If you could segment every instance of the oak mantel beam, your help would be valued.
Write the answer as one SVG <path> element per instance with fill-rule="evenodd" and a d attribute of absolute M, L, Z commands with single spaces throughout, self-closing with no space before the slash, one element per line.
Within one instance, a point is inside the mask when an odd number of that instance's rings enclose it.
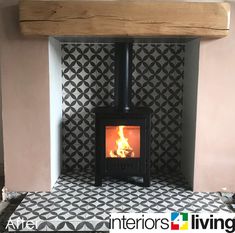
<path fill-rule="evenodd" d="M 21 30 L 24 35 L 39 36 L 84 36 L 91 37 L 95 36 L 108 37 L 150 37 L 173 36 L 187 36 L 213 38 L 223 37 L 228 35 L 229 27 L 230 7 L 229 3 L 219 2 L 221 3 L 183 2 L 159 2 L 155 0 L 118 0 L 114 1 L 110 0 L 97 0 L 93 1 L 85 0 L 21 0 L 19 8 L 20 14 L 20 24 Z"/>

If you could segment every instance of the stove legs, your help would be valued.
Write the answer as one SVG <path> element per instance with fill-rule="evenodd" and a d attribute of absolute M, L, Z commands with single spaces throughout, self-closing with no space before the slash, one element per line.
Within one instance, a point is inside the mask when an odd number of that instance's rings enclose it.
<path fill-rule="evenodd" d="M 96 174 L 95 181 L 95 186 L 102 186 L 102 177 L 101 176 L 97 176 Z"/>
<path fill-rule="evenodd" d="M 150 185 L 150 177 L 147 175 L 143 177 L 143 186 L 145 187 L 149 187 Z"/>

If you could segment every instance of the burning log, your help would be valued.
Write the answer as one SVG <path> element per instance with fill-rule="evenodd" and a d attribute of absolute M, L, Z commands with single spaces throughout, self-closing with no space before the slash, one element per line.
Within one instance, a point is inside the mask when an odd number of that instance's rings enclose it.
<path fill-rule="evenodd" d="M 118 126 L 118 133 L 119 137 L 116 142 L 117 148 L 116 150 L 112 151 L 110 151 L 110 157 L 115 158 L 129 158 L 134 157 L 134 152 L 132 148 L 130 146 L 128 142 L 128 137 L 127 139 L 124 135 L 124 131 L 123 130 L 125 126 Z"/>

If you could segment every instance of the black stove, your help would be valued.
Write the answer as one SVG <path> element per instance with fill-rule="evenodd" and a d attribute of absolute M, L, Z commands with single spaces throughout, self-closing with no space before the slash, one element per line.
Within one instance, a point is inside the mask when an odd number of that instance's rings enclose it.
<path fill-rule="evenodd" d="M 102 185 L 102 178 L 106 176 L 113 176 L 122 178 L 127 178 L 131 176 L 138 176 L 143 177 L 143 186 L 150 186 L 150 144 L 151 114 L 152 112 L 150 108 L 136 108 L 131 105 L 131 81 L 132 73 L 131 69 L 132 57 L 132 43 L 115 43 L 115 100 L 116 102 L 115 107 L 98 107 L 95 109 L 96 125 L 96 158 L 95 185 L 98 186 Z"/>

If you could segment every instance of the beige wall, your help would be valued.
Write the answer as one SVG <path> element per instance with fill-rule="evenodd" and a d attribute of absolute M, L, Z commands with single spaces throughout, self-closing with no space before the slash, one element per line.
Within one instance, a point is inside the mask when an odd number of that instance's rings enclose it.
<path fill-rule="evenodd" d="M 235 3 L 231 3 L 231 26 L 230 35 L 224 39 L 203 41 L 202 40 L 200 48 L 199 72 L 198 95 L 196 138 L 195 163 L 194 189 L 198 191 L 217 191 L 225 188 L 229 191 L 235 191 Z"/>
<path fill-rule="evenodd" d="M 2 100 L 3 122 L 4 146 L 5 184 L 10 191 L 46 191 L 50 190 L 50 147 L 49 102 L 49 79 L 48 56 L 48 39 L 27 39 L 22 37 L 19 32 L 17 15 L 18 15 L 17 1 L 12 0 L 8 1 L 1 1 L 0 17 L 2 22 L 0 35 L 1 47 L 1 67 L 2 89 Z"/>
<path fill-rule="evenodd" d="M 1 60 L 0 62 L 0 176 L 3 176 L 4 175 L 3 162 L 4 162 L 3 159 L 3 144 L 2 129 L 2 107 L 1 92 Z M 1 53 L 1 42 L 0 44 L 0 55 Z M 0 22 L 0 28 L 1 26 L 1 20 Z"/>
<path fill-rule="evenodd" d="M 194 178 L 194 166 L 195 144 L 195 139 L 196 117 L 196 111 L 197 93 L 198 71 L 199 51 L 200 39 L 192 39 L 185 44 L 185 59 L 184 69 L 183 92 L 183 103 L 182 126 L 182 138 L 181 161 L 181 170 L 189 184 L 191 188 L 193 188 Z"/>
<path fill-rule="evenodd" d="M 3 129 L 4 142 L 6 187 L 13 191 L 43 191 L 50 190 L 51 181 L 50 176 L 50 141 L 49 82 L 48 39 L 27 39 L 20 36 L 17 21 L 17 12 L 16 1 L 0 0 L 1 5 L 0 12 L 1 69 L 2 87 Z M 233 13 L 235 7 L 233 2 L 232 7 L 232 21 L 230 36 L 226 38 L 201 42 L 200 51 L 197 118 L 196 129 L 194 189 L 198 191 L 218 191 L 225 187 L 229 190 L 235 191 L 235 127 L 233 123 L 235 116 L 235 18 Z"/>
<path fill-rule="evenodd" d="M 3 162 L 4 164 L 3 155 L 3 143 L 2 128 L 2 108 L 1 93 L 1 75 L 0 78 L 0 176 L 3 176 L 4 174 L 4 169 Z M 0 76 L 1 74 L 1 62 L 0 64 Z M 1 52 L 1 47 L 0 49 L 0 54 Z"/>

